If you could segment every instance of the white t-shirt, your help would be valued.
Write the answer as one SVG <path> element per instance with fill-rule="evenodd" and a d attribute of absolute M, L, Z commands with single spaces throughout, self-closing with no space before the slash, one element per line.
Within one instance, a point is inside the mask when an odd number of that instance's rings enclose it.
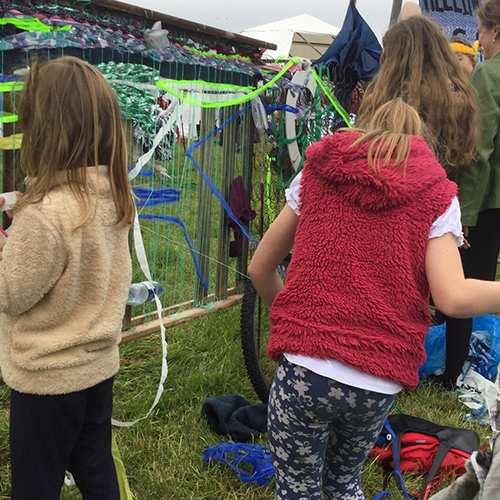
<path fill-rule="evenodd" d="M 374 376 L 346 365 L 337 360 L 326 360 L 307 356 L 284 353 L 286 359 L 290 362 L 306 368 L 320 375 L 354 387 L 384 394 L 395 394 L 403 388 L 401 384 Z M 458 198 L 454 197 L 450 206 L 445 213 L 436 219 L 430 229 L 429 239 L 439 237 L 451 232 L 456 238 L 457 246 L 461 246 L 463 242 L 460 208 Z M 285 192 L 287 204 L 300 216 L 299 197 L 301 173 L 299 173 Z"/>

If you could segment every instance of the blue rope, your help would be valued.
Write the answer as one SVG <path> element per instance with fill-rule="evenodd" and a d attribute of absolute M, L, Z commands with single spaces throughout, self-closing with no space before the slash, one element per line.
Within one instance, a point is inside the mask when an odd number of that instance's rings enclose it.
<path fill-rule="evenodd" d="M 286 104 L 287 105 L 282 105 L 274 106 L 264 105 L 265 110 L 267 114 L 271 114 L 273 111 L 280 110 L 296 114 L 299 112 L 298 108 L 294 107 L 290 105 Z"/>
<path fill-rule="evenodd" d="M 392 438 L 392 442 L 394 462 L 394 470 L 397 475 L 400 479 L 403 492 L 404 495 L 407 500 L 412 500 L 407 491 L 404 484 L 404 480 L 400 468 L 399 454 L 398 453 L 395 434 L 390 425 L 388 418 L 386 418 L 385 425 L 386 428 L 390 434 Z"/>
<path fill-rule="evenodd" d="M 388 492 L 381 492 L 375 496 L 373 500 L 379 500 L 387 498 L 391 498 L 392 496 L 392 494 Z"/>
<path fill-rule="evenodd" d="M 219 127 L 202 139 L 188 148 L 185 155 L 192 161 L 213 194 L 219 201 L 231 219 L 239 226 L 243 233 L 249 240 L 256 249 L 259 240 L 251 233 L 247 227 L 242 224 L 232 211 L 229 205 L 222 194 L 214 184 L 211 179 L 207 176 L 196 162 L 193 156 L 193 152 L 198 148 L 206 141 L 223 129 L 226 125 L 244 113 L 251 106 L 247 106 L 233 115 Z"/>
<path fill-rule="evenodd" d="M 170 216 L 163 215 L 141 214 L 138 216 L 140 219 L 157 220 L 163 220 L 168 222 L 172 222 L 178 225 L 183 229 L 184 237 L 187 243 L 194 262 L 197 274 L 202 284 L 207 292 L 209 288 L 209 283 L 203 274 L 201 270 L 201 265 L 199 259 L 196 254 L 194 250 L 194 246 L 192 242 L 191 238 L 184 224 L 179 218 Z"/>
<path fill-rule="evenodd" d="M 245 482 L 255 482 L 260 486 L 269 484 L 274 476 L 274 470 L 269 448 L 256 444 L 232 443 L 227 441 L 223 441 L 218 444 L 213 446 L 208 446 L 204 451 L 203 455 L 205 462 L 209 464 L 213 460 L 219 461 L 232 468 L 240 478 Z M 244 464 L 246 468 L 241 468 L 239 464 Z M 248 471 L 250 465 L 251 472 Z"/>
<path fill-rule="evenodd" d="M 249 105 L 236 113 L 227 120 L 219 127 L 202 139 L 188 148 L 185 155 L 191 160 L 209 187 L 211 191 L 221 204 L 226 211 L 229 217 L 237 224 L 254 248 L 257 248 L 258 244 L 258 240 L 250 231 L 247 227 L 242 224 L 232 211 L 229 205 L 222 194 L 207 175 L 203 171 L 199 165 L 198 165 L 193 157 L 193 152 L 206 141 L 220 131 L 229 123 L 241 115 L 252 106 Z M 285 279 L 285 274 L 280 267 L 278 271 Z"/>
<path fill-rule="evenodd" d="M 138 207 L 153 206 L 164 203 L 174 203 L 180 200 L 181 191 L 173 188 L 167 188 L 154 190 L 146 188 L 134 187 L 132 189 L 134 193 L 139 199 L 135 202 Z"/>

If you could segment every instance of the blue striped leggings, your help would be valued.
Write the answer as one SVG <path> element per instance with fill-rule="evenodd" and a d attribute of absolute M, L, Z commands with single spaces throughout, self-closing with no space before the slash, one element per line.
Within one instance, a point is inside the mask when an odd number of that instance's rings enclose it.
<path fill-rule="evenodd" d="M 362 466 L 380 433 L 395 396 L 381 394 L 352 387 L 321 376 L 307 369 L 291 363 L 282 356 L 271 388 L 268 413 L 268 434 L 276 480 L 276 500 L 321 500 L 322 490 L 325 499 L 364 500 L 360 479 Z"/>

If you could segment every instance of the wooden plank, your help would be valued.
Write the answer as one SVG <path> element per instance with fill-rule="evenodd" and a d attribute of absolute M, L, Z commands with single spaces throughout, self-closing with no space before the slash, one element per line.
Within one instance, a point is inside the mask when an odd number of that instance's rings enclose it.
<path fill-rule="evenodd" d="M 219 214 L 218 243 L 215 294 L 220 299 L 226 298 L 226 293 L 228 285 L 229 253 L 231 235 L 231 231 L 227 224 L 228 217 L 226 212 L 221 205 Z M 225 200 L 229 203 L 229 196 L 231 187 L 234 177 L 238 120 L 234 119 L 223 128 L 223 152 L 220 190 Z M 224 108 L 223 120 L 225 121 L 238 111 L 238 105 Z"/>
<path fill-rule="evenodd" d="M 242 115 L 241 146 L 241 155 L 240 159 L 241 165 L 241 174 L 244 180 L 244 185 L 250 200 L 252 200 L 252 177 L 254 157 L 254 141 L 255 127 L 250 108 Z M 236 267 L 236 276 L 235 285 L 236 293 L 243 293 L 246 285 L 248 270 L 249 240 L 245 237 L 243 243 L 242 254 L 237 258 Z"/>
<path fill-rule="evenodd" d="M 200 266 L 202 274 L 209 280 L 210 274 L 210 258 L 211 236 L 212 220 L 211 222 L 212 202 L 212 194 L 207 184 L 199 173 L 198 178 L 198 197 L 197 214 L 198 218 L 197 231 L 197 249 L 200 261 Z M 214 161 L 213 148 L 214 150 L 214 139 L 213 137 L 202 143 L 199 149 L 199 164 L 203 172 L 211 179 L 213 179 Z M 202 108 L 201 133 L 201 137 L 203 138 L 210 134 L 215 128 L 215 108 Z M 205 304 L 207 292 L 198 278 L 195 288 L 195 300 L 198 306 Z"/>
<path fill-rule="evenodd" d="M 172 315 L 178 312 L 186 311 L 195 308 L 195 299 L 180 304 L 174 305 L 164 309 L 162 313 L 164 317 Z M 151 314 L 138 316 L 133 318 L 133 325 L 136 327 L 143 324 L 148 322 L 151 318 Z M 237 294 L 234 288 L 229 288 L 226 293 L 227 299 Z M 211 302 L 217 300 L 215 294 L 211 294 L 206 297 L 207 301 Z M 126 331 L 130 328 L 125 328 Z"/>
<path fill-rule="evenodd" d="M 260 48 L 266 48 L 272 50 L 276 50 L 277 46 L 272 43 L 256 39 L 217 28 L 198 23 L 137 6 L 115 0 L 91 0 L 92 4 L 110 9 L 117 10 L 124 13 L 128 13 L 142 18 L 151 19 L 151 25 L 158 20 L 171 25 L 198 33 L 202 33 L 216 37 L 226 39 Z"/>
<path fill-rule="evenodd" d="M 163 318 L 162 322 L 165 328 L 170 328 L 228 308 L 241 303 L 243 299 L 243 294 L 238 294 L 223 300 L 217 303 L 216 307 L 210 308 L 202 308 L 196 307 L 186 311 L 182 311 L 172 316 L 166 317 Z M 160 330 L 160 321 L 157 319 L 137 327 L 132 331 L 125 331 L 123 334 L 121 344 L 124 344 L 150 335 L 156 333 Z"/>

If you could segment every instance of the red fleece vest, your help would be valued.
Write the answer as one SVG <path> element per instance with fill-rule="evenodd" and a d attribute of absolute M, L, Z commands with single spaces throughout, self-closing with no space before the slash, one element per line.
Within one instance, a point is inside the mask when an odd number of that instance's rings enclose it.
<path fill-rule="evenodd" d="M 424 340 L 430 323 L 429 306 L 429 291 L 424 268 L 425 252 L 431 225 L 450 205 L 457 191 L 456 185 L 447 179 L 445 173 L 422 138 L 411 137 L 411 152 L 405 167 L 388 165 L 382 167 L 379 175 L 367 165 L 368 142 L 351 148 L 356 135 L 350 131 L 329 136 L 308 148 L 302 176 L 300 201 L 301 214 L 295 238 L 292 261 L 288 269 L 285 287 L 276 297 L 271 310 L 271 330 L 267 355 L 276 360 L 284 352 L 340 361 L 367 373 L 400 383 L 411 390 L 418 384 L 418 369 L 425 360 Z"/>

